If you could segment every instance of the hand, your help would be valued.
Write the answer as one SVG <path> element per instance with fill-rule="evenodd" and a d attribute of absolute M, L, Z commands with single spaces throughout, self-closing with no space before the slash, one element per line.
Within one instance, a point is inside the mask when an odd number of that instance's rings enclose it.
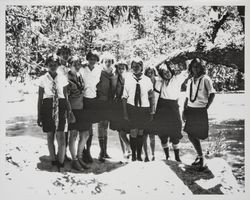
<path fill-rule="evenodd" d="M 75 123 L 76 119 L 72 111 L 71 110 L 68 114 L 68 123 Z"/>
<path fill-rule="evenodd" d="M 129 118 L 127 114 L 124 114 L 124 120 L 129 121 Z"/>
<path fill-rule="evenodd" d="M 38 117 L 37 121 L 37 125 L 40 127 L 42 127 L 42 122 L 40 117 Z"/>

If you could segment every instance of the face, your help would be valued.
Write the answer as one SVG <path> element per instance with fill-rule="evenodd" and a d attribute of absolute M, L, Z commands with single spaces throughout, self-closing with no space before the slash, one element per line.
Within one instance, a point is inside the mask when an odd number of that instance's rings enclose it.
<path fill-rule="evenodd" d="M 196 63 L 194 63 L 191 68 L 191 70 L 194 76 L 197 77 L 199 75 L 201 70 L 199 65 Z"/>
<path fill-rule="evenodd" d="M 140 74 L 143 70 L 143 68 L 140 63 L 133 62 L 131 68 L 132 69 L 134 74 Z"/>
<path fill-rule="evenodd" d="M 90 66 L 94 66 L 97 62 L 97 60 L 96 56 L 91 56 L 88 61 L 88 62 Z"/>
<path fill-rule="evenodd" d="M 52 61 L 48 63 L 48 68 L 50 72 L 55 73 L 57 71 L 58 67 L 58 63 L 56 61 Z"/>
<path fill-rule="evenodd" d="M 165 69 L 163 69 L 162 72 L 163 79 L 169 80 L 170 78 L 171 80 L 172 75 L 170 71 Z"/>
<path fill-rule="evenodd" d="M 153 69 L 149 69 L 146 74 L 146 76 L 151 77 L 155 76 L 154 75 L 154 73 Z"/>
<path fill-rule="evenodd" d="M 79 70 L 81 67 L 81 63 L 78 61 L 76 61 L 72 63 L 72 65 L 75 69 L 76 71 L 80 71 Z"/>
<path fill-rule="evenodd" d="M 105 65 L 108 69 L 109 68 L 112 66 L 113 63 L 113 60 L 111 59 L 106 59 L 105 61 Z"/>
<path fill-rule="evenodd" d="M 121 75 L 125 72 L 126 69 L 126 66 L 123 64 L 119 64 L 117 67 L 117 72 L 120 76 Z"/>
<path fill-rule="evenodd" d="M 66 50 L 64 50 L 62 51 L 60 56 L 65 60 L 69 60 L 68 59 L 70 55 L 68 51 Z"/>

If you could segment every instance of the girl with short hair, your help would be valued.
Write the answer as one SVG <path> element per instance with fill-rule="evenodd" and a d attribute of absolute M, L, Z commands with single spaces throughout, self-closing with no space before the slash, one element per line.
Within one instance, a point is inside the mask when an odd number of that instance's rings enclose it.
<path fill-rule="evenodd" d="M 169 63 L 164 62 L 166 63 L 156 66 L 157 71 L 158 69 L 159 76 L 156 80 L 155 86 L 155 90 L 159 95 L 157 103 L 156 112 L 153 123 L 151 124 L 149 129 L 154 132 L 157 133 L 161 141 L 167 161 L 169 157 L 169 144 L 168 140 L 170 139 L 173 147 L 176 161 L 181 162 L 179 155 L 179 141 L 182 137 L 181 131 L 182 129 L 182 125 L 181 118 L 179 110 L 178 100 L 180 96 L 182 83 L 188 78 L 188 72 L 183 70 L 180 74 L 176 74 L 174 69 L 171 68 Z M 184 65 L 185 69 L 186 67 L 185 63 Z"/>
<path fill-rule="evenodd" d="M 112 92 L 113 106 L 113 110 L 115 110 L 115 116 L 113 116 L 115 120 L 111 120 L 110 125 L 110 129 L 118 131 L 119 135 L 119 138 L 124 157 L 124 158 L 128 158 L 131 154 L 131 152 L 130 143 L 126 133 L 129 133 L 129 130 L 126 130 L 122 124 L 123 120 L 116 120 L 121 116 L 123 116 L 122 103 L 122 96 L 124 88 L 125 77 L 128 70 L 128 66 L 126 62 L 123 60 L 119 60 L 115 65 L 115 72 L 113 77 L 112 78 Z"/>
<path fill-rule="evenodd" d="M 146 124 L 153 119 L 154 109 L 154 100 L 153 85 L 150 79 L 143 74 L 143 61 L 139 58 L 134 58 L 131 63 L 132 73 L 126 76 L 124 85 L 124 89 L 122 97 L 124 115 L 124 119 L 128 122 L 128 127 L 130 130 L 130 142 L 132 153 L 132 161 L 139 160 L 137 161 L 142 161 L 141 155 L 143 143 L 143 130 Z"/>
<path fill-rule="evenodd" d="M 111 102 L 112 98 L 112 78 L 114 75 L 115 67 L 114 69 L 115 58 L 111 53 L 107 52 L 105 52 L 102 56 L 101 63 L 103 68 L 101 73 L 100 80 L 96 87 L 97 89 L 97 99 L 101 101 L 110 102 Z M 107 159 L 112 158 L 108 155 L 107 150 L 108 130 L 109 125 L 109 121 L 107 120 L 101 120 L 98 124 L 98 138 L 100 149 L 99 157 L 99 161 L 104 162 L 106 158 Z"/>
<path fill-rule="evenodd" d="M 72 168 L 78 171 L 83 172 L 84 170 L 90 168 L 83 162 L 82 157 L 82 153 L 85 145 L 89 136 L 89 131 L 84 127 L 84 123 L 82 119 L 83 100 L 83 96 L 84 84 L 83 79 L 79 71 L 81 67 L 81 59 L 77 56 L 73 56 L 69 61 L 70 66 L 70 70 L 68 73 L 68 77 L 69 83 L 68 87 L 69 99 L 73 113 L 75 118 L 75 122 L 73 123 L 69 123 L 68 129 L 70 134 L 69 141 L 69 149 L 71 154 L 72 160 Z M 79 135 L 78 148 L 77 146 L 77 150 L 75 146 L 76 144 L 76 140 Z"/>

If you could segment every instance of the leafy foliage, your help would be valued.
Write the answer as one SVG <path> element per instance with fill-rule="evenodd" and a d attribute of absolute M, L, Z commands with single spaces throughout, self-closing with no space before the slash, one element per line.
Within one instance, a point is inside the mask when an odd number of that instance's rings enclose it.
<path fill-rule="evenodd" d="M 48 53 L 53 52 L 60 46 L 64 44 L 68 45 L 72 50 L 73 54 L 77 54 L 84 57 L 89 50 L 95 49 L 100 52 L 109 51 L 115 55 L 117 59 L 123 58 L 128 60 L 132 57 L 137 55 L 142 57 L 145 61 L 146 66 L 153 66 L 162 58 L 176 51 L 183 51 L 187 49 L 195 49 L 201 51 L 204 49 L 221 48 L 230 47 L 237 50 L 244 50 L 244 7 L 230 6 L 212 7 L 208 6 L 196 7 L 170 6 L 100 6 L 85 7 L 75 6 L 8 6 L 6 10 L 6 77 L 21 77 L 22 82 L 27 76 L 31 76 L 37 77 L 44 66 L 44 61 Z M 221 21 L 224 15 L 226 15 L 225 20 Z"/>

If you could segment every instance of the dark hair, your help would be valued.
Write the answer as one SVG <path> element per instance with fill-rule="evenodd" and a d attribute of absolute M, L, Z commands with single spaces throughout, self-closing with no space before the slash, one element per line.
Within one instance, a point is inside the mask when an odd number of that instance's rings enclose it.
<path fill-rule="evenodd" d="M 116 65 L 115 63 L 115 67 L 117 71 L 117 67 L 120 65 L 125 65 L 125 68 L 127 72 L 129 68 L 127 64 L 125 63 L 117 63 Z"/>
<path fill-rule="evenodd" d="M 193 65 L 195 65 L 195 64 L 199 66 L 200 70 L 199 76 L 206 74 L 205 66 L 201 59 L 197 58 L 194 58 L 191 62 L 188 67 L 188 71 L 193 78 L 193 74 L 192 69 Z"/>
<path fill-rule="evenodd" d="M 144 75 L 148 75 L 147 74 L 150 70 L 154 70 L 153 71 L 154 76 L 158 75 L 156 74 L 156 70 L 153 68 L 148 67 L 148 68 L 145 69 Z"/>
<path fill-rule="evenodd" d="M 88 60 L 93 56 L 97 58 L 97 62 L 99 62 L 100 59 L 98 54 L 95 52 L 89 51 L 86 56 L 86 60 Z"/>
<path fill-rule="evenodd" d="M 71 55 L 71 49 L 66 45 L 62 45 L 64 46 L 59 47 L 56 54 L 59 56 L 61 55 L 63 51 L 67 51 L 68 54 Z"/>
<path fill-rule="evenodd" d="M 55 62 L 59 65 L 60 65 L 60 61 L 59 57 L 55 54 L 49 54 L 47 58 L 46 57 L 45 66 L 49 66 L 47 65 L 51 62 Z"/>

